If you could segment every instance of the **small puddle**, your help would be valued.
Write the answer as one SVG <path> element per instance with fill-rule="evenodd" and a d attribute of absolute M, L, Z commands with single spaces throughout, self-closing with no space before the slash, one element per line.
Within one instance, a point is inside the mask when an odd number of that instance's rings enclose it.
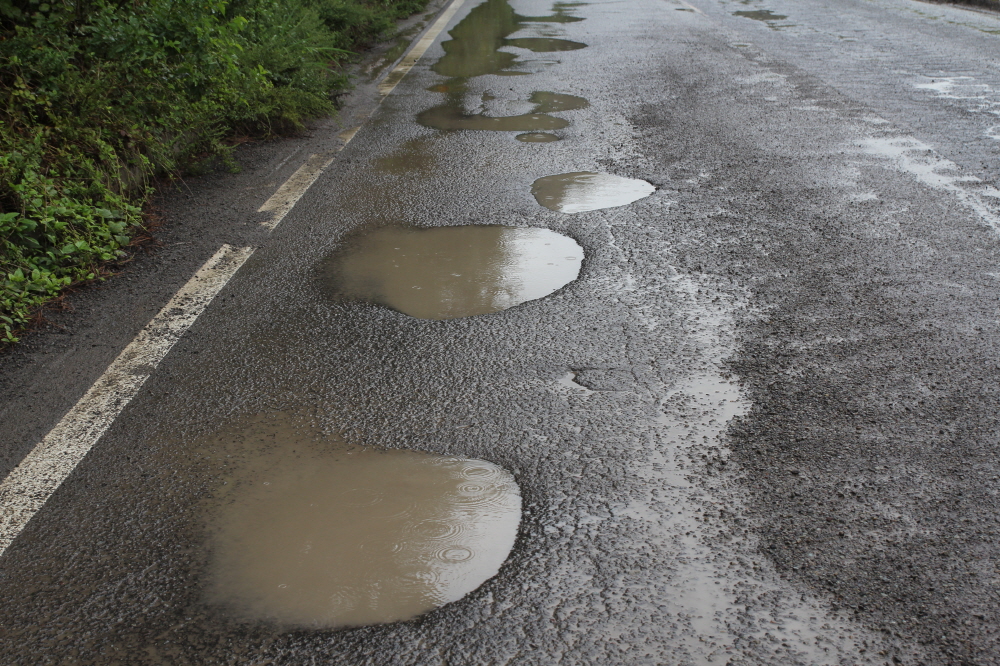
<path fill-rule="evenodd" d="M 548 176 L 537 179 L 532 186 L 532 193 L 541 206 L 564 213 L 577 213 L 626 205 L 650 195 L 655 191 L 655 187 L 647 181 L 594 172 L 577 172 Z"/>
<path fill-rule="evenodd" d="M 559 141 L 560 137 L 553 134 L 541 132 L 530 132 L 517 135 L 515 138 L 520 141 L 531 143 L 539 143 Z"/>
<path fill-rule="evenodd" d="M 786 15 L 775 14 L 769 10 L 759 10 L 751 11 L 739 11 L 733 12 L 733 15 L 749 18 L 755 20 L 766 22 L 770 22 L 784 20 L 788 18 Z"/>
<path fill-rule="evenodd" d="M 525 38 L 505 39 L 502 43 L 506 46 L 512 46 L 529 50 L 536 53 L 570 51 L 586 48 L 586 44 L 569 40 L 543 37 L 535 37 L 533 38 Z"/>
<path fill-rule="evenodd" d="M 482 460 L 452 458 L 405 450 L 376 451 L 352 448 L 303 455 L 303 441 L 290 440 L 282 455 L 273 454 L 259 458 L 213 517 L 211 581 L 207 600 L 242 620 L 273 622 L 287 626 L 336 628 L 407 620 L 469 594 L 498 572 L 514 544 L 520 520 L 521 498 L 513 477 L 502 468 Z"/>
<path fill-rule="evenodd" d="M 430 147 L 428 139 L 412 139 L 404 144 L 398 151 L 375 160 L 375 168 L 382 173 L 398 176 L 403 176 L 416 173 L 429 173 L 433 171 L 436 164 L 436 158 Z"/>
<path fill-rule="evenodd" d="M 562 112 L 587 108 L 591 105 L 587 99 L 569 94 L 555 93 L 547 91 L 535 91 L 528 100 L 536 105 L 535 113 L 549 113 Z"/>
<path fill-rule="evenodd" d="M 468 225 L 424 229 L 398 226 L 380 228 L 355 237 L 341 250 L 326 261 L 322 270 L 325 283 L 337 296 L 378 303 L 416 318 L 439 320 L 493 313 L 549 295 L 578 277 L 584 250 L 572 239 L 547 229 Z"/>
<path fill-rule="evenodd" d="M 423 126 L 446 131 L 455 130 L 481 130 L 526 132 L 530 131 L 563 129 L 569 125 L 568 120 L 541 113 L 533 113 L 511 116 L 494 117 L 481 114 L 465 114 L 460 107 L 453 105 L 441 105 L 419 113 L 416 120 Z"/>
<path fill-rule="evenodd" d="M 584 18 L 569 15 L 567 12 L 578 6 L 583 6 L 589 3 L 578 2 L 570 3 L 558 2 L 553 5 L 553 14 L 549 16 L 518 16 L 518 22 L 529 22 L 560 23 L 571 23 L 585 20 Z"/>
<path fill-rule="evenodd" d="M 453 130 L 477 130 L 529 132 L 534 131 L 563 129 L 569 125 L 568 120 L 549 115 L 547 113 L 575 110 L 589 107 L 589 101 L 581 97 L 544 91 L 535 91 L 528 100 L 536 106 L 531 113 L 519 115 L 494 117 L 481 114 L 467 114 L 463 112 L 460 99 L 424 111 L 417 115 L 418 122 L 424 126 L 446 131 Z M 484 101 L 494 99 L 490 96 L 484 96 Z M 448 86 L 440 86 L 446 90 L 452 89 Z"/>

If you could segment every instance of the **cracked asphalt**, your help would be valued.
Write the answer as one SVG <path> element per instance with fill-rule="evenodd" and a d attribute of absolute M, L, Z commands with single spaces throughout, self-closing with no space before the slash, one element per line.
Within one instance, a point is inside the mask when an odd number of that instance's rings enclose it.
<path fill-rule="evenodd" d="M 259 248 L 177 345 L 98 443 L 0 559 L 0 661 L 11 664 L 1000 664 L 1000 449 L 999 388 L 1000 177 L 1000 16 L 979 11 L 901 0 L 649 0 L 552 5 L 548 0 L 466 0 L 449 26 L 568 14 L 583 21 L 522 21 L 498 52 L 516 55 L 512 71 L 470 75 L 448 99 L 470 118 L 531 115 L 536 91 L 584 97 L 590 106 L 555 112 L 558 141 L 524 143 L 511 131 L 434 129 L 417 123 L 419 114 L 442 104 L 441 35 L 271 235 L 257 209 L 311 154 L 333 151 L 374 106 L 375 82 L 361 81 L 340 116 L 293 140 L 248 146 L 238 153 L 244 172 L 195 178 L 161 198 L 160 249 L 138 258 L 113 280 L 69 297 L 69 309 L 0 360 L 2 472 L 7 473 L 46 434 L 168 299 L 222 243 Z M 408 449 L 487 460 L 511 472 L 522 490 L 523 515 L 514 549 L 499 573 L 464 598 L 411 621 L 334 631 L 241 620 L 208 600 L 211 520 L 247 459 L 283 452 L 280 433 L 302 428 L 358 446 Z M 378 305 L 337 298 L 324 286 L 322 264 L 354 233 L 387 225 L 445 226 L 465 223 L 547 228 L 573 238 L 586 252 L 579 278 L 550 296 L 491 314 L 440 321 L 417 319 Z M 569 214 L 538 206 L 530 187 L 540 177 L 584 170 L 650 181 L 657 191 L 626 206 Z M 569 40 L 587 47 L 537 52 L 543 40 Z"/>

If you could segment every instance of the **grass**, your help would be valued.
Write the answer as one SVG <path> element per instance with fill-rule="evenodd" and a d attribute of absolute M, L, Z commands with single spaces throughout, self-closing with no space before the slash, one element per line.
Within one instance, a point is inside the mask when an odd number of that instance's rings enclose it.
<path fill-rule="evenodd" d="M 42 2 L 38 0 L 0 0 L 0 343 L 13 343 L 42 306 L 70 287 L 106 276 L 110 266 L 124 259 L 144 227 L 143 208 L 150 196 L 152 179 L 195 171 L 209 161 L 237 168 L 231 156 L 234 136 L 264 136 L 295 132 L 309 119 L 334 113 L 333 97 L 349 84 L 341 66 L 361 48 L 391 30 L 395 20 L 422 9 L 427 0 L 161 0 Z"/>

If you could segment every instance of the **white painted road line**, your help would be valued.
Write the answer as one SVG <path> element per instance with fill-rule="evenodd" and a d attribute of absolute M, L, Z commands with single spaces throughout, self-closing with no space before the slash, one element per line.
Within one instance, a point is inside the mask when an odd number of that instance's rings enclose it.
<path fill-rule="evenodd" d="M 682 5 L 690 10 L 699 14 L 705 14 L 701 10 L 694 6 L 683 0 L 678 0 Z"/>
<path fill-rule="evenodd" d="M 259 208 L 257 212 L 272 212 L 271 218 L 261 223 L 268 231 L 273 231 L 303 195 L 329 165 L 333 160 L 337 151 L 332 153 L 314 154 L 288 178 L 270 198 Z"/>
<path fill-rule="evenodd" d="M 69 412 L 0 484 L 0 556 L 6 550 L 35 514 L 82 460 L 139 390 L 161 361 L 254 251 L 251 247 L 235 248 L 224 244 L 173 297 L 121 353 Z"/>
<path fill-rule="evenodd" d="M 336 154 L 350 142 L 360 127 L 355 127 L 341 133 L 342 145 L 333 152 L 313 155 L 283 183 L 273 195 L 259 208 L 257 212 L 270 212 L 271 216 L 260 224 L 269 231 L 273 231 L 312 185 L 332 162 Z M 380 96 L 376 108 L 386 96 L 392 92 L 397 85 L 420 59 L 466 0 L 454 0 L 413 47 L 379 84 L 378 91 Z"/>
<path fill-rule="evenodd" d="M 79 401 L 45 437 L 0 484 L 0 556 L 4 552 L 37 512 L 82 460 L 140 389 L 161 361 L 255 250 L 249 247 L 239 248 L 223 245 L 173 297 L 156 316 L 119 355 Z M 349 143 L 359 128 L 355 127 L 340 134 L 343 145 L 334 152 L 312 155 L 257 211 L 273 213 L 262 225 L 272 232 L 333 160 L 337 152 Z M 379 104 L 419 60 L 465 1 L 454 0 L 432 26 L 379 85 Z"/>
<path fill-rule="evenodd" d="M 432 26 L 419 40 L 416 44 L 389 73 L 379 84 L 378 90 L 383 98 L 388 95 L 419 60 L 463 4 L 465 0 L 453 0 L 450 6 L 443 12 Z"/>

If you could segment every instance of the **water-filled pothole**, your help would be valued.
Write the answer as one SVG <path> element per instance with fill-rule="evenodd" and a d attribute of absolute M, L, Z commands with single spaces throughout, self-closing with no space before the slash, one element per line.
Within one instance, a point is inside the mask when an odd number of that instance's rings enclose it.
<path fill-rule="evenodd" d="M 463 597 L 496 574 L 513 546 L 520 519 L 521 500 L 518 488 L 510 473 L 487 461 L 446 457 L 404 450 L 378 451 L 346 448 L 320 456 L 270 456 L 243 486 L 234 489 L 213 522 L 211 582 L 207 600 L 241 619 L 270 621 L 289 626 L 344 627 L 406 620 Z"/>
<path fill-rule="evenodd" d="M 421 125 L 441 130 L 481 130 L 525 132 L 529 131 L 562 129 L 569 125 L 569 121 L 542 113 L 533 113 L 511 116 L 494 117 L 481 114 L 465 114 L 458 106 L 447 104 L 429 109 L 418 114 L 417 120 Z"/>
<path fill-rule="evenodd" d="M 499 50 L 504 47 L 513 46 L 537 52 L 553 52 L 577 50 L 587 47 L 583 43 L 551 37 L 507 38 L 528 24 L 545 22 L 562 23 L 583 20 L 568 15 L 569 5 L 556 4 L 551 17 L 528 17 L 517 15 L 506 0 L 487 0 L 475 8 L 448 33 L 452 38 L 441 43 L 445 53 L 432 67 L 433 71 L 449 78 L 447 82 L 433 86 L 429 90 L 447 94 L 446 102 L 420 113 L 417 118 L 419 124 L 441 130 L 483 130 L 527 132 L 560 129 L 569 125 L 567 120 L 546 115 L 553 112 L 584 108 L 590 103 L 578 97 L 547 92 L 535 92 L 530 99 L 537 107 L 530 113 L 508 116 L 491 116 L 484 113 L 466 113 L 465 100 L 470 78 L 491 74 L 502 75 L 522 75 L 528 73 L 508 69 L 518 60 L 515 54 Z"/>
<path fill-rule="evenodd" d="M 577 96 L 566 94 L 547 91 L 535 91 L 528 100 L 536 105 L 535 112 L 540 113 L 547 113 L 562 112 L 587 108 L 591 105 L 587 99 Z"/>
<path fill-rule="evenodd" d="M 594 172 L 574 172 L 543 177 L 536 180 L 532 186 L 532 193 L 540 205 L 564 213 L 576 213 L 626 205 L 650 195 L 655 191 L 655 187 L 647 181 Z"/>
<path fill-rule="evenodd" d="M 512 46 L 529 50 L 536 53 L 570 51 L 586 48 L 586 44 L 569 40 L 555 38 L 541 37 L 529 37 L 527 38 L 516 38 L 503 40 L 503 46 Z"/>
<path fill-rule="evenodd" d="M 569 126 L 569 121 L 546 114 L 581 109 L 589 107 L 589 101 L 581 97 L 545 91 L 535 91 L 528 100 L 536 106 L 531 113 L 513 116 L 492 117 L 481 114 L 465 114 L 459 104 L 449 103 L 428 109 L 418 114 L 417 119 L 420 124 L 440 130 L 474 130 L 517 131 L 524 132 L 561 129 Z M 447 90 L 448 86 L 441 86 Z"/>
<path fill-rule="evenodd" d="M 516 14 L 507 0 L 487 0 L 476 7 L 448 33 L 452 38 L 441 43 L 445 53 L 432 67 L 433 71 L 447 77 L 466 79 L 487 74 L 497 73 L 508 68 L 517 60 L 517 55 L 499 50 L 503 46 L 513 45 L 535 51 L 555 51 L 576 50 L 587 45 L 567 40 L 552 40 L 541 38 L 508 39 L 508 36 L 524 28 L 526 24 L 541 22 L 565 23 L 583 20 L 583 18 L 568 16 L 571 6 L 557 3 L 554 7 L 555 13 L 549 17 L 529 17 Z"/>
<path fill-rule="evenodd" d="M 539 143 L 559 141 L 560 137 L 554 134 L 542 132 L 530 132 L 526 133 L 520 134 L 515 137 L 519 141 L 531 143 Z"/>
<path fill-rule="evenodd" d="M 752 19 L 765 22 L 770 22 L 784 20 L 788 18 L 786 15 L 775 14 L 769 10 L 758 10 L 748 11 L 737 11 L 733 12 L 733 15 Z"/>
<path fill-rule="evenodd" d="M 378 303 L 417 318 L 441 320 L 496 312 L 549 295 L 578 277 L 584 250 L 572 239 L 547 229 L 476 225 L 426 228 L 382 227 L 355 237 L 323 264 L 323 276 L 328 287 L 339 296 Z"/>

